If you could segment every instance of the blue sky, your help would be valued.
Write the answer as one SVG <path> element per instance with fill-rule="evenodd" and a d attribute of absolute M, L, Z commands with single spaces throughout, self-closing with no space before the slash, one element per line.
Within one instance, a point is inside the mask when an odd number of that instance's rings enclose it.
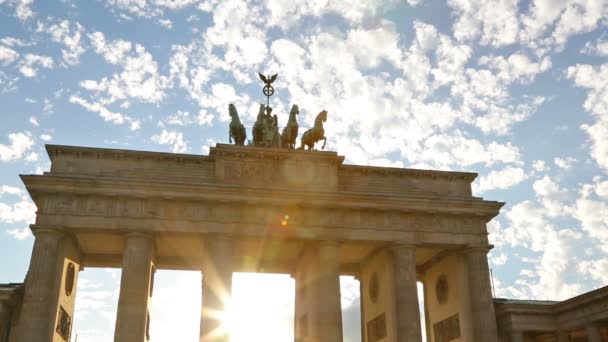
<path fill-rule="evenodd" d="M 265 101 L 256 72 L 279 73 L 272 105 L 283 127 L 291 104 L 300 105 L 300 127 L 310 127 L 318 111 L 328 109 L 327 148 L 345 156 L 347 163 L 479 172 L 474 188 L 476 196 L 507 202 L 500 215 L 488 225 L 495 248 L 490 255 L 497 296 L 515 298 L 564 299 L 608 284 L 608 1 L 596 0 L 534 0 L 362 1 L 122 0 L 70 1 L 0 0 L 0 261 L 0 282 L 22 282 L 26 271 L 33 239 L 27 228 L 36 210 L 17 175 L 43 172 L 50 167 L 43 145 L 47 143 L 202 154 L 217 142 L 227 142 L 228 103 L 234 103 L 250 134 L 258 103 Z M 110 341 L 119 271 L 91 269 L 81 273 L 79 314 L 76 323 L 87 341 Z M 195 290 L 198 274 L 160 274 L 160 288 L 176 286 L 178 278 Z M 268 281 L 289 293 L 290 279 Z"/>

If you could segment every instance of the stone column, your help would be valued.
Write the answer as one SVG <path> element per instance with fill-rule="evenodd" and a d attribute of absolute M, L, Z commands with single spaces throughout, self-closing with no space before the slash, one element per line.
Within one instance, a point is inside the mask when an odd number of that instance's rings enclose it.
<path fill-rule="evenodd" d="M 323 241 L 319 243 L 318 254 L 318 293 L 317 304 L 318 308 L 317 323 L 317 329 L 323 342 L 343 342 L 342 325 L 340 284 L 339 253 L 339 243 L 334 241 Z"/>
<path fill-rule="evenodd" d="M 558 331 L 556 334 L 556 338 L 557 342 L 568 342 L 569 340 L 568 332 L 562 331 Z"/>
<path fill-rule="evenodd" d="M 474 341 L 497 342 L 497 328 L 489 274 L 489 269 L 487 259 L 488 248 L 468 248 L 464 253 L 470 298 L 471 315 Z"/>
<path fill-rule="evenodd" d="M 524 342 L 524 336 L 523 332 L 512 332 L 511 335 L 511 342 Z"/>
<path fill-rule="evenodd" d="M 0 302 L 0 342 L 4 342 L 7 340 L 8 336 L 8 330 L 10 326 L 11 310 L 11 309 L 8 304 L 4 302 Z"/>
<path fill-rule="evenodd" d="M 121 282 L 115 329 L 114 342 L 141 342 L 148 341 L 149 337 L 149 302 L 152 290 L 153 266 L 153 262 L 155 255 L 154 240 L 152 236 L 140 233 L 131 233 L 126 236 L 125 249 L 123 253 Z"/>
<path fill-rule="evenodd" d="M 25 291 L 23 299 L 18 330 L 18 341 L 51 341 L 53 337 L 59 291 L 59 284 L 61 280 L 62 270 L 58 264 L 63 233 L 57 230 L 40 228 L 33 230 L 35 240 L 25 284 Z"/>
<path fill-rule="evenodd" d="M 595 325 L 591 324 L 586 326 L 586 330 L 588 342 L 602 342 L 599 327 Z"/>
<path fill-rule="evenodd" d="M 422 342 L 421 332 L 419 306 L 417 292 L 417 282 L 415 258 L 415 246 L 411 245 L 399 244 L 391 248 L 393 260 L 395 287 L 395 295 L 397 335 L 396 341 L 401 342 Z"/>
<path fill-rule="evenodd" d="M 205 243 L 207 254 L 204 266 L 202 282 L 202 303 L 200 329 L 200 342 L 226 342 L 230 341 L 229 331 L 223 326 L 227 301 L 231 300 L 233 263 L 232 248 L 232 241 L 228 236 L 222 235 L 216 235 L 206 238 Z"/>
<path fill-rule="evenodd" d="M 364 304 L 364 292 L 366 288 L 363 281 L 363 276 L 359 276 L 355 279 L 359 280 L 360 286 L 359 285 L 360 299 L 360 314 L 361 342 L 362 342 L 366 341 L 365 324 L 365 319 L 364 312 L 365 314 Z"/>

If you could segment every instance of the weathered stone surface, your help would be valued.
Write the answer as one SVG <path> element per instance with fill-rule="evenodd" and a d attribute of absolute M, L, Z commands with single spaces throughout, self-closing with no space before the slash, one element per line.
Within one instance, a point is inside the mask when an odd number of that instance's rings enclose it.
<path fill-rule="evenodd" d="M 363 281 L 362 288 L 375 291 L 375 295 L 363 294 L 362 334 L 387 342 L 421 341 L 416 283 L 444 261 L 459 257 L 459 252 L 471 247 L 488 250 L 486 223 L 496 215 L 502 204 L 471 196 L 471 183 L 477 174 L 343 165 L 343 157 L 334 152 L 304 151 L 224 145 L 217 145 L 205 156 L 60 146 L 46 146 L 52 161 L 50 173 L 21 176 L 39 210 L 33 230 L 52 229 L 68 234 L 78 253 L 77 261 L 85 266 L 123 268 L 115 340 L 145 342 L 148 338 L 150 288 L 155 267 L 203 271 L 203 296 L 200 341 L 226 341 L 230 337 L 222 333 L 221 319 L 205 313 L 222 311 L 231 292 L 232 272 L 280 272 L 293 274 L 296 281 L 296 339 L 301 342 L 342 341 L 339 274 L 356 274 Z M 476 340 L 493 341 L 491 326 L 483 327 L 489 320 L 481 314 L 492 309 L 486 258 L 484 253 L 460 262 L 459 296 L 452 296 L 465 336 L 475 336 Z M 431 319 L 441 321 L 443 309 L 430 302 Z M 48 328 L 41 315 L 41 321 L 21 320 L 44 331 Z M 463 291 L 470 282 L 477 298 Z M 49 278 L 61 278 L 62 271 L 48 273 Z M 38 269 L 38 257 L 33 257 L 31 269 Z M 395 242 L 408 247 L 390 248 Z M 52 288 L 45 298 L 57 295 Z"/>

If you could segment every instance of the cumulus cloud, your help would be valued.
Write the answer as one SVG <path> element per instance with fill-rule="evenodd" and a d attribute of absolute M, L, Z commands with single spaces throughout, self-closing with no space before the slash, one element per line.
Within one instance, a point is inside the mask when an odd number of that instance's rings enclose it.
<path fill-rule="evenodd" d="M 8 136 L 9 144 L 0 144 L 0 161 L 13 161 L 24 158 L 28 152 L 32 149 L 34 145 L 34 141 L 29 132 L 18 132 L 16 133 L 10 133 Z"/>
<path fill-rule="evenodd" d="M 124 124 L 128 124 L 131 130 L 138 130 L 141 126 L 140 121 L 118 112 L 114 112 L 110 110 L 100 103 L 96 102 L 90 102 L 78 96 L 73 95 L 69 97 L 69 102 L 80 105 L 89 111 L 98 113 L 101 118 L 105 121 L 120 125 Z"/>
<path fill-rule="evenodd" d="M 164 145 L 170 145 L 172 148 L 172 152 L 177 153 L 183 153 L 187 151 L 188 147 L 186 142 L 183 137 L 183 133 L 176 131 L 170 131 L 163 129 L 161 133 L 157 135 L 152 136 L 151 140 L 159 144 Z"/>
<path fill-rule="evenodd" d="M 0 5 L 4 4 L 9 7 L 11 7 L 14 11 L 14 16 L 22 21 L 25 21 L 33 17 L 35 14 L 31 7 L 35 0 L 1 0 Z"/>
<path fill-rule="evenodd" d="M 589 89 L 587 96 L 583 105 L 584 109 L 591 113 L 595 119 L 594 124 L 585 124 L 580 127 L 588 134 L 591 141 L 591 156 L 601 168 L 608 171 L 608 142 L 605 138 L 608 134 L 608 63 L 597 66 L 579 64 L 568 67 L 566 74 L 567 78 L 573 80 L 575 86 L 583 88 Z"/>
<path fill-rule="evenodd" d="M 105 0 L 106 7 L 110 8 L 110 9 L 119 13 L 124 13 L 141 17 L 149 18 L 163 15 L 166 10 L 178 10 L 192 5 L 201 3 L 201 0 Z"/>
<path fill-rule="evenodd" d="M 61 44 L 65 46 L 61 51 L 63 61 L 68 65 L 71 66 L 78 64 L 80 56 L 85 52 L 84 43 L 82 39 L 84 33 L 84 29 L 80 23 L 67 20 L 63 20 L 56 23 L 50 24 L 42 22 L 38 22 L 36 30 L 38 32 L 43 32 L 49 35 L 53 41 Z"/>
<path fill-rule="evenodd" d="M 594 42 L 587 42 L 581 52 L 585 54 L 599 56 L 604 57 L 608 57 L 608 37 L 604 35 L 598 39 Z"/>
<path fill-rule="evenodd" d="M 33 54 L 26 54 L 24 58 L 19 63 L 19 70 L 23 76 L 30 78 L 36 77 L 40 68 L 49 69 L 53 68 L 54 62 L 52 57 Z"/>
<path fill-rule="evenodd" d="M 510 166 L 500 170 L 493 170 L 486 175 L 481 177 L 474 185 L 474 192 L 482 192 L 495 189 L 507 189 L 520 183 L 528 177 L 522 168 Z"/>
<path fill-rule="evenodd" d="M 568 275 L 576 271 L 577 265 L 575 258 L 575 243 L 583 237 L 575 231 L 567 229 L 558 229 L 547 216 L 545 207 L 538 206 L 530 201 L 524 201 L 513 206 L 505 215 L 509 223 L 502 233 L 501 239 L 512 246 L 523 246 L 541 256 L 530 261 L 532 269 L 522 273 L 520 278 L 516 282 L 517 286 L 508 286 L 502 290 L 504 294 L 512 297 L 521 298 L 548 299 L 559 300 L 568 298 L 580 294 L 583 288 L 578 282 L 572 282 Z"/>
<path fill-rule="evenodd" d="M 452 27 L 454 36 L 460 41 L 474 42 L 495 47 L 501 47 L 520 43 L 533 49 L 541 56 L 554 49 L 561 50 L 572 36 L 589 32 L 603 24 L 608 16 L 608 6 L 605 1 L 599 0 L 590 1 L 572 0 L 559 1 L 539 0 L 532 0 L 527 7 L 521 6 L 517 0 L 500 1 L 488 0 L 449 0 L 448 4 L 452 9 L 456 19 Z"/>
<path fill-rule="evenodd" d="M 22 189 L 10 186 L 2 185 L 0 188 L 0 222 L 10 226 L 19 225 L 18 227 L 7 229 L 7 233 L 16 239 L 21 240 L 28 238 L 31 234 L 28 224 L 33 223 L 35 218 L 36 207 L 29 197 L 29 195 Z"/>
<path fill-rule="evenodd" d="M 165 96 L 164 89 L 170 85 L 167 78 L 159 74 L 158 65 L 152 56 L 142 45 L 123 40 L 106 41 L 104 34 L 100 32 L 95 32 L 89 36 L 95 52 L 101 55 L 108 63 L 120 66 L 123 71 L 113 74 L 111 78 L 105 77 L 98 81 L 88 80 L 80 82 L 81 87 L 101 96 L 106 104 L 113 103 L 119 100 L 133 99 L 148 103 L 159 103 Z"/>
<path fill-rule="evenodd" d="M 567 190 L 562 188 L 552 179 L 546 175 L 542 179 L 536 180 L 533 184 L 533 188 L 540 202 L 546 210 L 546 215 L 554 217 L 557 216 L 562 215 L 567 208 L 564 202 L 568 196 Z"/>
<path fill-rule="evenodd" d="M 19 53 L 9 47 L 2 45 L 0 45 L 0 62 L 5 66 L 15 61 L 19 57 Z"/>
<path fill-rule="evenodd" d="M 576 158 L 572 157 L 564 157 L 566 158 L 555 157 L 553 161 L 555 165 L 562 169 L 566 170 L 571 168 L 572 164 L 576 162 L 577 160 Z"/>
<path fill-rule="evenodd" d="M 549 169 L 549 168 L 544 160 L 535 160 L 532 165 L 533 169 L 538 172 L 542 172 L 550 170 Z"/>

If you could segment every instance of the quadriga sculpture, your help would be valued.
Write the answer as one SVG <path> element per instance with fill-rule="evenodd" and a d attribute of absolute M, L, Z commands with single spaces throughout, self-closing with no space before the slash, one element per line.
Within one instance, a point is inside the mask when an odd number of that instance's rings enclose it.
<path fill-rule="evenodd" d="M 229 127 L 229 143 L 232 143 L 233 138 L 236 145 L 244 145 L 246 138 L 246 130 L 239 117 L 236 108 L 233 104 L 229 104 L 229 113 L 231 120 Z"/>
<path fill-rule="evenodd" d="M 295 149 L 296 140 L 298 133 L 299 127 L 296 116 L 299 114 L 299 108 L 297 105 L 293 105 L 290 114 L 286 127 L 283 130 L 281 136 L 281 147 L 286 148 Z"/>
<path fill-rule="evenodd" d="M 323 109 L 317 116 L 315 120 L 313 128 L 310 129 L 304 132 L 301 139 L 301 146 L 297 149 L 303 150 L 305 145 L 307 148 L 307 150 L 312 150 L 316 142 L 323 140 L 323 144 L 321 148 L 324 149 L 326 142 L 326 138 L 324 135 L 323 121 L 324 123 L 327 119 L 327 111 Z"/>

